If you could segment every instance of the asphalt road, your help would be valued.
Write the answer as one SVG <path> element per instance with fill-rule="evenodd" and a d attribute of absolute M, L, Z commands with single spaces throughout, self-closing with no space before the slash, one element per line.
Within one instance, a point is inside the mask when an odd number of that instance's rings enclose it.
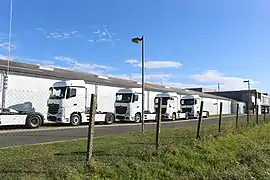
<path fill-rule="evenodd" d="M 30 144 L 48 143 L 50 142 L 67 140 L 78 139 L 87 137 L 88 127 L 86 126 L 80 126 L 76 127 L 66 127 L 50 128 L 46 127 L 42 129 L 28 130 L 9 131 L 0 132 L 0 148 L 5 148 L 14 146 L 18 146 Z M 141 131 L 141 124 L 130 123 L 128 124 L 119 124 L 100 126 L 95 126 L 95 131 L 94 136 L 103 136 L 107 135 L 120 134 L 132 132 L 136 132 Z M 161 128 L 167 128 L 189 126 L 197 126 L 197 119 L 193 119 L 191 120 L 187 120 L 177 121 L 173 122 L 169 121 L 162 122 Z M 202 125 L 213 124 L 218 124 L 218 118 L 209 118 L 204 120 L 203 118 Z M 155 122 L 151 123 L 149 122 L 145 124 L 145 130 L 153 130 L 156 126 Z M 222 117 L 222 122 L 228 122 L 236 119 L 234 115 L 230 117 Z M 243 115 L 240 119 L 246 118 Z"/>

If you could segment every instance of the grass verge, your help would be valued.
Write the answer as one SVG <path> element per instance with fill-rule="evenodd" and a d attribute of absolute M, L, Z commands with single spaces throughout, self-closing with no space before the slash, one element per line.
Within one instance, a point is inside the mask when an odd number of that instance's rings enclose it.
<path fill-rule="evenodd" d="M 245 127 L 242 123 L 240 130 L 235 131 L 233 123 L 228 123 L 222 125 L 222 133 L 218 135 L 216 125 L 202 127 L 201 140 L 199 141 L 195 139 L 196 133 L 194 127 L 188 127 L 168 129 L 161 130 L 161 145 L 159 151 L 155 151 L 155 139 L 154 132 L 149 132 L 144 134 L 136 133 L 125 135 L 111 136 L 96 138 L 94 142 L 94 151 L 93 162 L 89 165 L 85 165 L 86 147 L 86 140 L 68 141 L 63 143 L 59 143 L 43 145 L 34 145 L 0 150 L 0 179 L 85 179 L 90 176 L 90 171 L 95 179 L 203 179 L 270 179 L 270 124 L 266 124 L 258 126 Z"/>

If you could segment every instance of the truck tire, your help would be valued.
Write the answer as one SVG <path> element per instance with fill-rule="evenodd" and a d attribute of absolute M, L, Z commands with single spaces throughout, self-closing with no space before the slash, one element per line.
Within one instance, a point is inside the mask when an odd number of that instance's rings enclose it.
<path fill-rule="evenodd" d="M 37 128 L 42 124 L 42 120 L 41 116 L 40 116 L 36 114 L 29 114 L 26 119 L 26 125 L 27 127 L 32 129 Z"/>
<path fill-rule="evenodd" d="M 141 114 L 140 113 L 136 113 L 135 116 L 134 120 L 136 123 L 140 123 L 141 121 Z"/>
<path fill-rule="evenodd" d="M 172 116 L 172 121 L 175 121 L 176 119 L 176 113 L 173 113 Z"/>
<path fill-rule="evenodd" d="M 206 111 L 206 118 L 210 118 L 208 117 L 210 116 L 208 111 Z"/>
<path fill-rule="evenodd" d="M 189 113 L 185 113 L 185 119 L 188 120 L 189 118 Z"/>
<path fill-rule="evenodd" d="M 75 113 L 73 113 L 70 118 L 70 123 L 72 126 L 76 126 L 80 125 L 81 121 L 81 118 L 79 114 Z"/>
<path fill-rule="evenodd" d="M 111 113 L 107 113 L 105 117 L 105 122 L 106 124 L 110 124 L 114 123 L 115 119 L 115 116 Z"/>

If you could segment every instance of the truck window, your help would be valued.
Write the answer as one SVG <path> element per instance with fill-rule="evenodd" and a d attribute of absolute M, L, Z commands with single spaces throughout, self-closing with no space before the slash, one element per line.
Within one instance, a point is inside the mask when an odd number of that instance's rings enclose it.
<path fill-rule="evenodd" d="M 51 88 L 50 89 L 50 94 L 49 99 L 61 99 L 65 97 L 66 87 L 53 87 Z"/>
<path fill-rule="evenodd" d="M 162 97 L 162 105 L 167 105 L 167 101 L 171 98 L 167 97 Z M 155 104 L 158 104 L 158 101 L 159 97 L 156 97 L 155 100 Z"/>
<path fill-rule="evenodd" d="M 193 99 L 182 99 L 181 101 L 181 105 L 192 105 L 196 104 L 196 101 Z"/>
<path fill-rule="evenodd" d="M 138 95 L 134 95 L 133 102 L 138 101 Z"/>
<path fill-rule="evenodd" d="M 132 94 L 130 93 L 116 93 L 116 102 L 125 103 L 130 103 L 132 98 Z"/>
<path fill-rule="evenodd" d="M 74 88 L 68 88 L 67 95 L 67 100 L 69 98 L 76 97 L 76 89 Z"/>

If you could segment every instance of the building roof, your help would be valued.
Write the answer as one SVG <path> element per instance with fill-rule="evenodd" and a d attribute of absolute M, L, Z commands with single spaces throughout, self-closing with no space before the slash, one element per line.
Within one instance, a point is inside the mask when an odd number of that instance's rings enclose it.
<path fill-rule="evenodd" d="M 32 77 L 45 78 L 59 80 L 85 80 L 86 83 L 101 85 L 107 86 L 122 87 L 136 88 L 140 88 L 142 86 L 138 82 L 131 80 L 122 79 L 113 77 L 104 77 L 97 75 L 89 73 L 81 72 L 77 72 L 69 70 L 57 68 L 42 68 L 41 66 L 37 65 L 19 62 L 13 61 L 9 61 L 9 74 L 28 76 Z M 188 91 L 180 88 L 165 87 L 157 84 L 149 83 L 145 83 L 145 89 L 150 91 L 171 92 L 176 92 L 182 95 L 188 95 L 197 94 L 202 97 L 219 99 L 230 100 L 230 99 L 222 97 L 195 91 L 189 90 Z M 6 71 L 8 67 L 8 60 L 0 60 L 0 71 Z"/>

